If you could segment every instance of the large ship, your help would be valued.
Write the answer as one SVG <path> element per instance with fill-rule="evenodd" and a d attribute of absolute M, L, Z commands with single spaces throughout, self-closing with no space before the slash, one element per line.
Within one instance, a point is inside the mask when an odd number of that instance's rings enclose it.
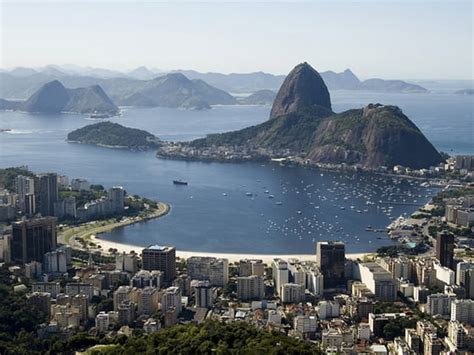
<path fill-rule="evenodd" d="M 173 180 L 173 184 L 178 185 L 188 185 L 188 182 L 183 180 Z"/>

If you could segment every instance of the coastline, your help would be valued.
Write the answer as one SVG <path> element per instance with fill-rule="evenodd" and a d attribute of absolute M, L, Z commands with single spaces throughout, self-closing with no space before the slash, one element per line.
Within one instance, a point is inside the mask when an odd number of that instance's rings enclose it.
<path fill-rule="evenodd" d="M 260 259 L 265 263 L 270 264 L 274 258 L 281 258 L 286 259 L 295 258 L 304 261 L 316 261 L 316 253 L 312 254 L 259 254 L 237 253 L 215 252 L 201 252 L 176 250 L 176 255 L 177 257 L 186 259 L 192 256 L 204 256 L 220 258 L 227 258 L 231 262 L 237 262 L 242 259 Z M 126 252 L 127 253 L 133 251 L 139 254 L 144 247 L 140 246 L 115 242 L 101 239 L 96 235 L 92 235 L 90 240 L 102 248 L 99 249 L 107 254 L 111 254 L 107 251 L 110 249 L 116 249 L 118 253 Z M 346 258 L 352 260 L 361 259 L 366 256 L 374 254 L 375 253 L 366 252 L 368 253 L 346 253 Z"/>
<path fill-rule="evenodd" d="M 125 226 L 137 223 L 148 221 L 148 220 L 162 217 L 166 215 L 170 212 L 171 208 L 169 204 L 162 202 L 158 202 L 158 208 L 152 212 L 143 216 L 129 217 L 125 218 L 119 222 L 111 220 L 94 221 L 83 223 L 77 226 L 71 227 L 67 227 L 57 234 L 58 243 L 68 245 L 74 249 L 83 250 L 93 250 L 87 246 L 85 248 L 80 241 L 87 242 L 92 241 L 96 234 L 106 233 Z"/>

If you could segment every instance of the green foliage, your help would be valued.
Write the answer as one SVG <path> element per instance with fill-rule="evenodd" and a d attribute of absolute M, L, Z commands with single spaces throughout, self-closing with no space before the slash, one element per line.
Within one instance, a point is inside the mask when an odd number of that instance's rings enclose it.
<path fill-rule="evenodd" d="M 86 203 L 100 198 L 104 196 L 107 196 L 107 193 L 103 191 L 99 190 L 92 190 L 92 189 L 88 191 L 84 190 L 79 191 L 63 190 L 59 190 L 59 197 L 60 199 L 64 199 L 70 197 L 75 197 L 76 199 L 76 207 L 81 207 Z"/>
<path fill-rule="evenodd" d="M 416 326 L 417 319 L 409 317 L 400 317 L 389 321 L 383 328 L 384 334 L 384 339 L 388 340 L 392 340 L 396 337 L 403 336 L 406 328 L 415 328 Z"/>
<path fill-rule="evenodd" d="M 129 338 L 120 348 L 114 348 L 114 354 L 130 354 L 134 353 L 155 354 L 194 354 L 205 353 L 230 354 L 234 353 L 253 354 L 322 354 L 319 348 L 313 344 L 305 342 L 292 338 L 280 333 L 272 333 L 258 329 L 244 322 L 234 322 L 229 324 L 212 321 L 208 321 L 200 325 L 191 324 L 181 325 L 163 329 L 156 333 L 149 336 Z M 109 354 L 109 352 L 100 351 L 96 354 Z"/>
<path fill-rule="evenodd" d="M 12 287 L 9 271 L 4 266 L 0 270 L 0 354 L 8 353 L 17 354 L 29 354 L 39 352 L 43 345 L 41 341 L 37 339 L 35 332 L 38 325 L 46 321 L 46 315 L 29 303 L 24 293 L 14 293 Z"/>
<path fill-rule="evenodd" d="M 86 126 L 73 131 L 68 134 L 67 139 L 70 141 L 82 143 L 115 147 L 125 147 L 125 148 L 141 150 L 158 146 L 158 139 L 152 134 L 146 131 L 132 128 L 125 127 L 116 123 L 106 121 Z"/>
<path fill-rule="evenodd" d="M 16 191 L 16 186 L 15 181 L 16 177 L 20 175 L 33 177 L 31 176 L 34 176 L 34 174 L 21 167 L 8 167 L 10 168 L 0 169 L 0 186 L 4 186 L 7 190 L 12 191 Z"/>

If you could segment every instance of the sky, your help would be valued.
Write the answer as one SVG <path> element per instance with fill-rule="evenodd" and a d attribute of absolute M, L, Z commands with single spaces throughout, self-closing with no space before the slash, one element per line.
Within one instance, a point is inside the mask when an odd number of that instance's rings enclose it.
<path fill-rule="evenodd" d="M 306 61 L 320 71 L 330 70 L 341 71 L 350 68 L 361 78 L 378 77 L 388 79 L 473 79 L 473 1 L 366 1 L 260 2 L 203 2 L 81 1 L 0 1 L 1 20 L 0 25 L 0 64 L 1 68 L 24 67 L 38 67 L 50 64 L 68 64 L 124 70 L 132 69 L 142 65 L 163 70 L 188 69 L 228 73 L 262 71 L 278 74 L 285 74 L 298 63 Z"/>

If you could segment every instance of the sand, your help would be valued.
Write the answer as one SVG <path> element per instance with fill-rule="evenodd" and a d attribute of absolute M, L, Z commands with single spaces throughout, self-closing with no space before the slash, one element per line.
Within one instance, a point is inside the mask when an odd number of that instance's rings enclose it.
<path fill-rule="evenodd" d="M 225 253 L 203 252 L 187 251 L 177 250 L 176 253 L 178 257 L 186 259 L 192 256 L 207 256 L 221 258 L 227 258 L 231 262 L 235 262 L 245 258 L 259 259 L 268 264 L 275 258 L 289 259 L 294 258 L 304 261 L 316 261 L 316 254 L 259 254 L 237 253 Z M 100 245 L 102 250 L 107 253 L 110 248 L 115 249 L 120 253 L 124 252 L 128 253 L 132 250 L 139 254 L 144 247 L 140 246 L 119 243 L 98 238 L 97 236 L 93 235 L 90 240 L 97 245 Z M 346 258 L 355 260 L 356 259 L 361 259 L 365 256 L 372 253 L 347 253 Z"/>

